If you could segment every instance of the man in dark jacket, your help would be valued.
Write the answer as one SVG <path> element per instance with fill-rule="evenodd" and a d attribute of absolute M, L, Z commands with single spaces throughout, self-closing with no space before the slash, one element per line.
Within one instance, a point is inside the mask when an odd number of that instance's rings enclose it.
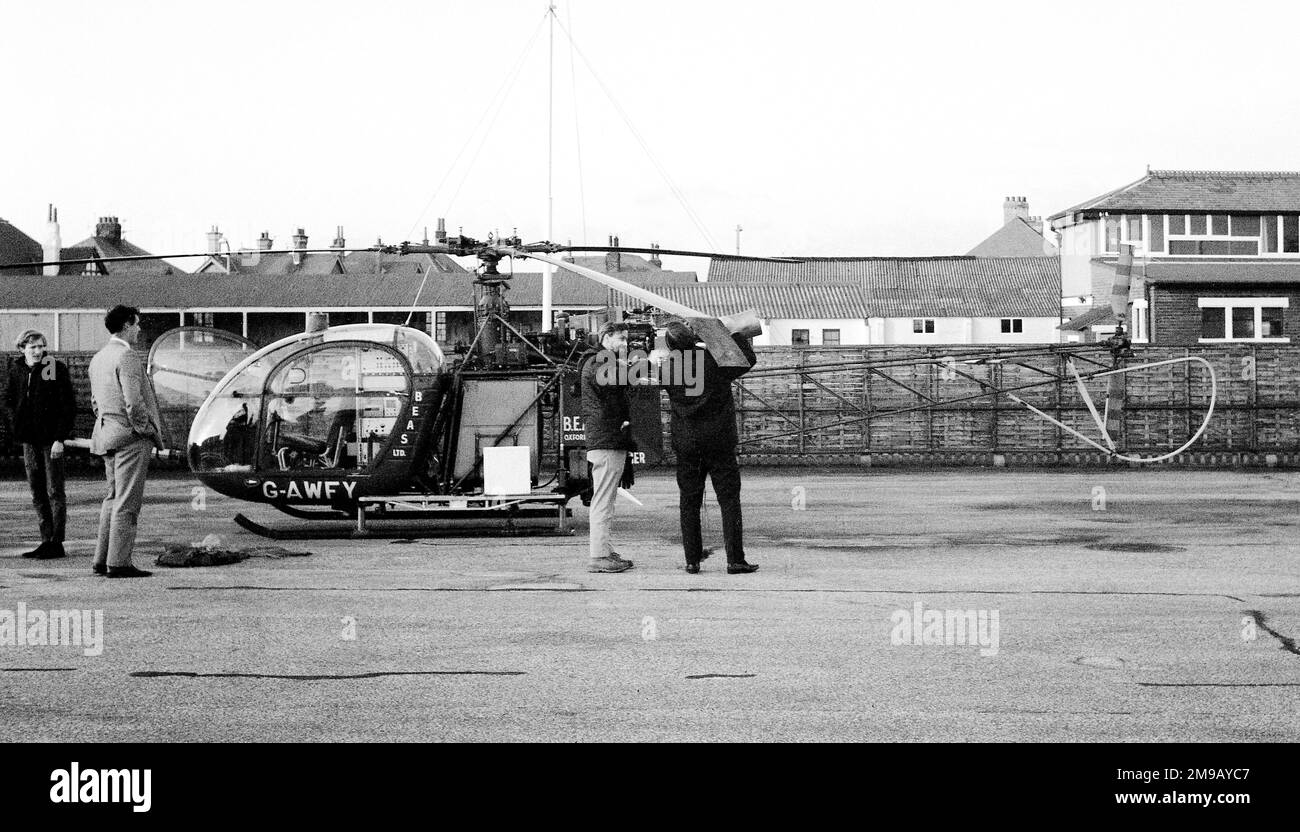
<path fill-rule="evenodd" d="M 607 323 L 599 333 L 599 350 L 588 356 L 582 365 L 580 394 L 587 442 L 587 457 L 592 469 L 593 492 L 589 512 L 589 572 L 621 572 L 631 567 L 633 562 L 623 559 L 613 548 L 610 531 L 619 484 L 622 478 L 627 454 L 632 449 L 630 405 L 625 384 L 626 376 L 617 370 L 627 362 L 627 325 L 619 323 Z"/>
<path fill-rule="evenodd" d="M 76 407 L 74 394 L 67 366 L 46 353 L 47 341 L 43 334 L 34 330 L 27 330 L 18 338 L 16 345 L 22 355 L 10 365 L 3 400 L 11 416 L 14 439 L 22 444 L 26 473 L 39 520 L 42 542 L 35 550 L 25 553 L 23 557 L 49 559 L 65 556 L 64 548 L 66 513 L 64 462 L 64 441 L 72 437 Z"/>
<path fill-rule="evenodd" d="M 741 335 L 733 335 L 734 340 L 749 362 L 749 367 L 720 367 L 712 355 L 704 353 L 703 384 L 694 387 L 677 384 L 666 387 L 671 409 L 672 444 L 676 457 L 676 475 L 680 496 L 679 510 L 687 573 L 698 573 L 704 556 L 700 515 L 706 476 L 710 478 L 721 510 L 728 574 L 755 572 L 759 567 L 746 561 L 743 546 L 742 513 L 740 499 L 741 480 L 736 455 L 738 440 L 732 382 L 750 370 L 757 360 L 749 339 Z M 684 322 L 676 321 L 667 325 L 666 344 L 684 364 L 691 351 L 704 349 L 694 332 Z"/>

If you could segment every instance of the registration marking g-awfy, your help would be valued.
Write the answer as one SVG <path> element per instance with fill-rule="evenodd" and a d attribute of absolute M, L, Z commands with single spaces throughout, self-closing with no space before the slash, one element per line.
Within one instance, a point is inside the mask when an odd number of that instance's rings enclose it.
<path fill-rule="evenodd" d="M 287 486 L 282 488 L 274 480 L 262 481 L 261 490 L 264 496 L 269 499 L 277 499 L 282 497 L 288 499 L 333 499 L 340 491 L 349 498 L 353 497 L 356 483 L 347 481 L 328 481 L 314 480 L 298 481 L 290 480 Z"/>

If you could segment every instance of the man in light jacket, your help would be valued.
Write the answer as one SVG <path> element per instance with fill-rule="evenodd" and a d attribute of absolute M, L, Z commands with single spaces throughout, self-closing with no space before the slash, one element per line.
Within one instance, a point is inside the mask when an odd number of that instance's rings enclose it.
<path fill-rule="evenodd" d="M 131 561 L 139 514 L 152 450 L 165 448 L 162 421 L 152 384 L 145 371 L 143 356 L 133 348 L 140 334 L 139 309 L 118 305 L 105 315 L 105 325 L 110 334 L 109 342 L 95 355 L 88 367 L 95 421 L 91 442 L 91 453 L 103 456 L 108 492 L 102 504 L 93 572 L 112 578 L 147 577 L 152 573 L 136 568 Z"/>

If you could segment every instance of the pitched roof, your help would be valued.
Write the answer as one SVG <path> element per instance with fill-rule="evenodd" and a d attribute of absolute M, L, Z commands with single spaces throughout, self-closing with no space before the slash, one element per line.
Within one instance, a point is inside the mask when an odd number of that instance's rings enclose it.
<path fill-rule="evenodd" d="M 1134 182 L 1076 205 L 1049 218 L 1053 221 L 1079 213 L 1108 212 L 1300 212 L 1300 172 L 1248 171 L 1149 171 L 1146 176 Z"/>
<path fill-rule="evenodd" d="M 1058 248 L 1048 240 L 1021 217 L 1015 217 L 968 252 L 969 256 L 984 257 L 1030 257 L 1055 256 Z"/>
<path fill-rule="evenodd" d="M 731 281 L 761 282 L 779 284 L 816 283 L 841 283 L 859 286 L 872 317 L 1058 317 L 1060 306 L 1060 262 L 1056 257 L 987 258 L 966 256 L 918 258 L 820 258 L 791 263 L 738 260 L 712 260 L 708 283 Z"/>
<path fill-rule="evenodd" d="M 12 276 L 0 272 L 0 309 L 106 309 L 120 303 L 153 309 L 255 308 L 344 308 L 409 307 L 418 296 L 418 306 L 473 306 L 475 274 L 461 270 L 454 274 L 405 272 L 382 274 L 292 274 L 275 276 L 215 273 L 170 275 L 120 272 L 106 275 Z M 557 277 L 552 285 L 554 306 L 606 306 L 610 295 L 604 286 L 576 277 L 572 281 Z M 539 306 L 541 302 L 541 274 L 516 273 L 505 296 L 512 306 Z"/>
<path fill-rule="evenodd" d="M 846 283 L 781 283 L 726 281 L 722 282 L 686 283 L 651 285 L 646 288 L 667 299 L 715 317 L 753 309 L 763 318 L 804 319 L 862 319 L 873 315 L 858 285 Z M 642 306 L 641 301 L 616 295 L 623 305 Z"/>
<path fill-rule="evenodd" d="M 1199 261 L 1148 262 L 1145 267 L 1145 280 L 1149 283 L 1165 283 L 1176 282 L 1218 284 L 1265 283 L 1300 284 L 1300 261 L 1267 261 L 1263 262 L 1217 261 Z"/>
<path fill-rule="evenodd" d="M 663 268 L 650 263 L 648 259 L 634 254 L 620 253 L 618 257 L 619 267 L 618 272 L 660 272 Z M 606 271 L 607 255 L 602 254 L 597 256 L 586 255 L 580 256 L 573 256 L 573 262 L 577 265 L 604 272 Z"/>
<path fill-rule="evenodd" d="M 1115 315 L 1113 309 L 1109 305 L 1105 306 L 1096 306 L 1060 325 L 1057 328 L 1063 331 L 1083 331 L 1095 325 L 1115 324 Z"/>
<path fill-rule="evenodd" d="M 61 249 L 60 260 L 74 260 L 149 255 L 150 253 L 124 239 L 105 236 L 91 236 L 71 246 Z M 135 274 L 186 274 L 184 270 L 164 260 L 153 260 L 131 261 L 127 263 L 99 263 L 101 270 L 110 273 L 125 271 Z M 85 263 L 61 265 L 59 275 L 80 275 L 86 267 Z"/>
<path fill-rule="evenodd" d="M 41 245 L 9 222 L 0 217 L 0 264 L 39 262 L 43 260 L 43 249 Z M 24 274 L 36 274 L 40 270 L 34 267 L 23 269 L 6 270 L 2 273 L 11 275 Z"/>

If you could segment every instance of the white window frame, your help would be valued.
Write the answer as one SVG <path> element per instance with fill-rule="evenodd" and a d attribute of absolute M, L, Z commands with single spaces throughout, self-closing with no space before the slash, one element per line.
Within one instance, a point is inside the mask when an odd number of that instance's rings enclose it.
<path fill-rule="evenodd" d="M 1130 245 L 1134 247 L 1134 254 L 1140 256 L 1144 255 L 1147 249 L 1147 241 L 1150 240 L 1147 214 L 1117 214 L 1103 213 L 1098 221 L 1099 237 L 1099 250 L 1104 254 L 1118 254 L 1118 245 Z M 1114 251 L 1107 248 L 1106 221 L 1112 217 L 1117 217 L 1119 221 L 1119 235 L 1117 247 Z M 1129 236 L 1129 219 L 1138 216 L 1139 233 L 1144 236 L 1136 241 Z"/>
<path fill-rule="evenodd" d="M 1199 343 L 1290 343 L 1290 336 L 1261 338 L 1258 334 L 1262 329 L 1262 308 L 1267 307 L 1289 309 L 1289 297 L 1254 297 L 1250 298 L 1212 297 L 1199 297 L 1198 302 L 1198 309 L 1221 307 L 1225 309 L 1224 316 L 1224 338 L 1199 338 Z M 1254 308 L 1254 324 L 1253 331 L 1257 334 L 1251 338 L 1240 338 L 1230 337 L 1233 316 L 1231 311 L 1236 308 Z"/>
<path fill-rule="evenodd" d="M 1244 258 L 1249 259 L 1272 258 L 1300 258 L 1300 252 L 1282 252 L 1282 217 L 1278 214 L 1260 212 L 1260 233 L 1256 235 L 1241 235 L 1237 234 L 1219 235 L 1211 234 L 1197 235 L 1186 233 L 1173 235 L 1169 233 L 1168 213 L 1161 215 L 1165 224 L 1164 251 L 1151 253 L 1153 257 L 1202 258 Z M 1254 242 L 1257 246 L 1257 253 L 1253 255 L 1245 254 L 1176 254 L 1169 252 L 1174 241 L 1203 241 Z M 1212 215 L 1228 213 L 1231 233 L 1231 222 L 1237 215 L 1221 211 L 1216 212 L 1199 212 L 1182 214 L 1185 231 L 1189 231 L 1192 216 L 1204 216 L 1208 230 L 1212 229 Z M 1264 225 L 1271 223 L 1278 249 L 1275 253 L 1265 251 Z"/>
<path fill-rule="evenodd" d="M 1148 308 L 1148 300 L 1140 299 L 1132 302 L 1131 316 L 1129 332 L 1133 343 L 1149 343 L 1149 337 L 1147 312 Z"/>
<path fill-rule="evenodd" d="M 1023 318 L 1013 318 L 1009 317 L 1000 319 L 1000 325 L 1001 334 L 1023 334 Z M 1003 324 L 1007 325 L 1005 329 L 1001 328 Z"/>
<path fill-rule="evenodd" d="M 936 326 L 936 319 L 922 318 L 917 319 L 912 319 L 912 325 L 913 327 L 912 334 L 934 334 Z M 922 326 L 918 332 L 917 328 L 918 323 Z"/>

